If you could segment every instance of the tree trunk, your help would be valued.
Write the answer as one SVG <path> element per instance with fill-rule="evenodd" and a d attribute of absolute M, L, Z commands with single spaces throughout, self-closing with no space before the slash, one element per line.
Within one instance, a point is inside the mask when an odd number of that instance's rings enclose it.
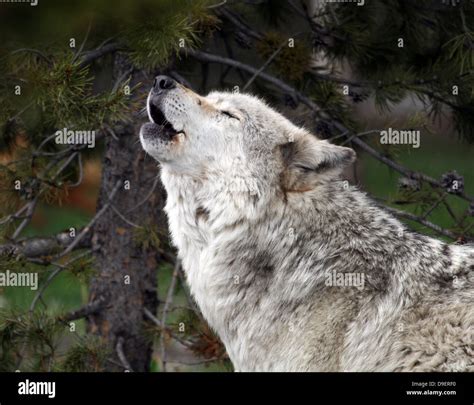
<path fill-rule="evenodd" d="M 106 205 L 111 204 L 97 220 L 92 231 L 92 245 L 94 252 L 97 273 L 91 282 L 89 302 L 101 300 L 106 304 L 100 311 L 88 317 L 88 331 L 101 336 L 108 342 L 115 361 L 107 365 L 107 371 L 122 371 L 130 367 L 133 371 L 149 371 L 152 352 L 152 342 L 144 332 L 145 321 L 144 307 L 155 313 L 158 305 L 156 272 L 160 257 L 153 247 L 144 248 L 136 240 L 137 225 L 166 229 L 166 221 L 163 211 L 165 193 L 159 180 L 154 191 L 150 194 L 159 172 L 157 163 L 144 153 L 138 140 L 138 125 L 125 125 L 116 132 L 117 139 L 111 136 L 107 137 L 103 162 L 101 188 L 97 206 L 97 213 Z M 116 184 L 120 184 L 113 198 L 109 201 L 109 197 Z M 145 203 L 139 204 L 149 196 Z M 125 365 L 121 367 L 113 363 Z"/>

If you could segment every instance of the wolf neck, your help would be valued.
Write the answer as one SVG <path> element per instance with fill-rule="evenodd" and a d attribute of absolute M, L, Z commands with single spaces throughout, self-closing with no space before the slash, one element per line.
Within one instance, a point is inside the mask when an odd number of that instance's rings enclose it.
<path fill-rule="evenodd" d="M 255 206 L 261 196 L 257 192 L 258 187 L 254 182 L 245 180 L 238 181 L 234 175 L 232 184 L 228 183 L 229 176 L 221 175 L 217 173 L 207 173 L 199 178 L 194 177 L 174 171 L 168 166 L 162 166 L 161 177 L 167 193 L 167 202 L 165 208 L 168 218 L 171 235 L 183 264 L 184 269 L 191 284 L 193 273 L 198 273 L 198 259 L 202 251 L 211 243 L 213 238 L 223 230 L 231 228 L 237 224 L 248 223 L 256 213 Z"/>
<path fill-rule="evenodd" d="M 167 200 L 165 208 L 168 217 L 169 227 L 173 242 L 178 250 L 178 255 L 183 263 L 183 267 L 185 271 L 191 266 L 189 262 L 192 258 L 197 261 L 201 250 L 205 247 L 209 237 L 203 226 L 205 222 L 200 216 L 207 216 L 207 208 L 201 204 L 199 199 L 200 183 L 198 179 L 194 179 L 185 175 L 176 174 L 164 165 L 161 172 L 161 178 L 167 192 Z"/>
<path fill-rule="evenodd" d="M 212 244 L 223 243 L 230 245 L 238 235 L 255 239 L 254 251 L 246 254 L 259 254 L 258 240 L 268 243 L 267 238 L 305 240 L 309 249 L 324 252 L 326 257 L 337 257 L 343 251 L 356 251 L 363 260 L 371 260 L 378 265 L 385 259 L 389 248 L 404 249 L 404 242 L 412 236 L 399 221 L 379 208 L 362 193 L 353 188 L 343 189 L 338 183 L 322 184 L 316 189 L 307 193 L 289 193 L 283 198 L 279 195 L 263 195 L 251 191 L 259 185 L 235 182 L 232 187 L 238 187 L 229 192 L 229 185 L 225 182 L 226 176 L 194 178 L 188 175 L 176 173 L 165 165 L 162 170 L 162 181 L 168 193 L 166 207 L 171 235 L 189 282 L 191 290 L 199 302 L 199 293 L 204 293 L 196 286 L 211 282 L 214 275 L 208 273 L 208 268 L 200 268 L 200 257 Z M 283 247 L 289 251 L 271 252 L 275 261 L 282 260 L 296 248 L 287 242 Z M 323 271 L 313 275 L 320 283 L 324 283 L 325 275 Z M 278 235 L 267 235 L 270 229 L 278 229 Z M 314 263 L 308 262 L 306 266 L 313 266 Z"/>
<path fill-rule="evenodd" d="M 286 340 L 285 347 L 291 346 L 292 332 L 285 333 L 288 321 L 283 303 L 298 312 L 301 305 L 312 304 L 316 298 L 322 307 L 327 306 L 335 290 L 325 285 L 328 271 L 334 268 L 341 272 L 363 272 L 369 296 L 397 290 L 405 278 L 412 277 L 415 270 L 389 260 L 395 248 L 398 258 L 417 254 L 428 258 L 442 243 L 422 236 L 416 238 L 396 220 L 354 189 L 345 190 L 334 184 L 323 185 L 308 193 L 290 193 L 285 197 L 260 195 L 235 198 L 225 190 L 212 188 L 205 180 L 177 174 L 164 167 L 162 171 L 162 180 L 168 193 L 166 208 L 172 239 L 178 250 L 191 291 L 205 318 L 221 337 L 234 364 L 248 370 L 258 364 L 269 369 L 276 367 L 268 362 L 268 353 L 254 351 L 257 341 L 263 347 L 271 347 L 280 343 L 266 342 L 272 328 Z M 357 312 L 358 291 L 351 289 L 349 301 Z M 396 308 L 401 304 L 398 294 L 386 299 L 395 301 L 386 308 Z M 343 314 L 349 321 L 341 321 L 343 333 L 349 322 L 357 315 Z M 280 363 L 280 367 L 290 370 L 298 365 L 296 359 L 293 365 Z M 390 313 L 380 319 L 391 321 Z M 232 284 L 236 276 L 240 284 Z M 376 325 L 371 333 L 378 334 Z M 327 369 L 339 363 L 335 360 Z M 278 347 L 272 353 L 278 355 Z M 356 333 L 365 333 L 363 328 Z"/>
<path fill-rule="evenodd" d="M 225 182 L 226 176 L 218 176 L 195 178 L 188 175 L 176 173 L 165 165 L 162 170 L 162 180 L 168 194 L 166 207 L 171 235 L 181 260 L 192 291 L 199 302 L 198 294 L 204 292 L 195 286 L 212 281 L 213 275 L 206 273 L 209 269 L 201 269 L 199 261 L 202 254 L 212 244 L 221 243 L 220 249 L 224 249 L 241 236 L 254 239 L 256 243 L 252 252 L 245 254 L 259 254 L 257 240 L 261 239 L 263 244 L 267 243 L 266 238 L 306 240 L 313 251 L 324 251 L 327 257 L 338 256 L 342 249 L 354 249 L 364 256 L 368 239 L 381 241 L 400 240 L 406 230 L 400 222 L 375 206 L 361 193 L 354 189 L 344 190 L 337 184 L 322 184 L 314 192 L 304 193 L 289 193 L 284 198 L 280 195 L 262 195 L 252 190 L 264 189 L 257 184 L 234 181 L 232 188 Z M 382 245 L 376 248 L 371 244 L 371 258 L 378 262 L 387 254 Z M 282 245 L 289 251 L 271 252 L 276 262 L 281 255 L 282 262 L 294 248 L 290 243 Z M 312 275 L 323 284 L 325 273 Z M 267 235 L 270 229 L 278 229 L 278 235 Z M 314 266 L 309 261 L 306 266 Z M 236 252 L 237 257 L 243 252 Z"/>

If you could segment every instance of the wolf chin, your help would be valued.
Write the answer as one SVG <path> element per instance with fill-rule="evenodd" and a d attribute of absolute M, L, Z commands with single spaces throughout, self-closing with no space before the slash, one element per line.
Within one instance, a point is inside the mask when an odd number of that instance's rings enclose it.
<path fill-rule="evenodd" d="M 412 232 L 356 188 L 338 180 L 341 171 L 356 160 L 352 149 L 331 144 L 298 127 L 254 96 L 213 91 L 204 98 L 165 76 L 158 76 L 148 97 L 147 106 L 150 122 L 142 125 L 139 138 L 145 151 L 161 163 L 161 178 L 168 194 L 166 208 L 170 231 L 194 298 L 207 321 L 220 337 L 237 371 L 474 371 L 474 246 L 449 244 Z M 363 287 L 349 283 L 327 283 L 328 278 L 346 273 L 364 280 Z"/>

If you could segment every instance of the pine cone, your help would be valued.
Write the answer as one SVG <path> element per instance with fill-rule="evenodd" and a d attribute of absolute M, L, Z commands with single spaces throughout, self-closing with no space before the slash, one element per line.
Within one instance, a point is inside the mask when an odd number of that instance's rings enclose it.
<path fill-rule="evenodd" d="M 406 177 L 400 177 L 398 181 L 398 185 L 399 189 L 402 189 L 414 191 L 420 191 L 421 187 L 421 186 L 418 180 L 413 179 Z"/>
<path fill-rule="evenodd" d="M 456 171 L 452 171 L 442 175 L 441 182 L 442 186 L 445 188 L 448 193 L 457 194 L 461 194 L 464 190 L 464 180 L 463 176 L 460 176 Z"/>

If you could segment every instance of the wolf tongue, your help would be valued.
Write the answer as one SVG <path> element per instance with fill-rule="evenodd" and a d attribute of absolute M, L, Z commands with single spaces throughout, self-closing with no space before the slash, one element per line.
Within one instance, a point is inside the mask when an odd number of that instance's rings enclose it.
<path fill-rule="evenodd" d="M 161 126 L 161 128 L 162 134 L 165 135 L 171 139 L 173 136 L 177 134 L 177 132 L 174 128 L 171 123 L 168 122 Z"/>

